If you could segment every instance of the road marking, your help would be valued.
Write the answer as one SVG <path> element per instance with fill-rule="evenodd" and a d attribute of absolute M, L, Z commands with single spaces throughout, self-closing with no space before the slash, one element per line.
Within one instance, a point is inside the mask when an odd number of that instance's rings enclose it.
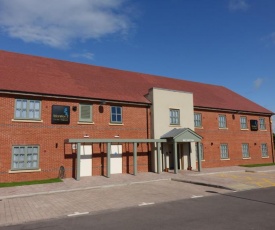
<path fill-rule="evenodd" d="M 76 212 L 73 214 L 66 215 L 69 217 L 76 216 L 89 214 L 89 212 L 85 212 L 79 213 L 81 212 Z"/>
<path fill-rule="evenodd" d="M 197 195 L 199 196 L 194 195 L 191 197 L 192 199 L 204 197 L 201 195 Z"/>
<path fill-rule="evenodd" d="M 154 202 L 150 203 L 149 203 L 144 202 L 138 205 L 139 206 L 144 206 L 156 204 Z"/>

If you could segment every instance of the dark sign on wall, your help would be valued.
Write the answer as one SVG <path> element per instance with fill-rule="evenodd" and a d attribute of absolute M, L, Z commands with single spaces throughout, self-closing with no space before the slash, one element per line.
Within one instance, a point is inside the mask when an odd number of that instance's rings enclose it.
<path fill-rule="evenodd" d="M 258 120 L 250 120 L 250 123 L 251 131 L 258 131 Z"/>
<path fill-rule="evenodd" d="M 52 124 L 69 124 L 70 122 L 70 106 L 53 105 L 52 108 Z"/>

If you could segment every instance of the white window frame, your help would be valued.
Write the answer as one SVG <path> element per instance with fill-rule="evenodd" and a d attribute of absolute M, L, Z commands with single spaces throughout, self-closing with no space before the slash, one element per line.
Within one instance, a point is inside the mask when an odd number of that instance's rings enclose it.
<path fill-rule="evenodd" d="M 247 143 L 243 143 L 242 146 L 242 157 L 245 158 L 250 158 L 249 148 L 249 144 Z"/>
<path fill-rule="evenodd" d="M 248 129 L 247 117 L 245 116 L 241 116 L 240 119 L 240 123 L 241 129 Z"/>
<path fill-rule="evenodd" d="M 79 122 L 84 122 L 91 123 L 93 122 L 92 115 L 92 105 L 88 104 L 79 104 Z"/>
<path fill-rule="evenodd" d="M 228 144 L 224 143 L 222 144 L 220 144 L 220 158 L 223 159 L 229 159 L 229 155 Z"/>
<path fill-rule="evenodd" d="M 268 148 L 266 143 L 262 143 L 261 146 L 261 151 L 262 157 L 268 157 Z"/>
<path fill-rule="evenodd" d="M 227 126 L 226 115 L 219 115 L 219 128 L 227 128 Z"/>
<path fill-rule="evenodd" d="M 40 100 L 24 99 L 15 99 L 14 114 L 14 119 L 19 120 L 41 120 L 41 102 Z M 38 108 L 37 106 L 38 104 Z"/>
<path fill-rule="evenodd" d="M 11 165 L 11 169 L 15 171 L 26 170 L 37 170 L 39 167 L 39 154 L 40 150 L 38 145 L 19 145 L 15 146 L 12 146 L 12 154 Z M 37 150 L 33 151 L 35 148 Z M 29 150 L 31 150 L 32 148 L 32 151 Z M 17 166 L 16 164 L 17 162 Z"/>
<path fill-rule="evenodd" d="M 202 114 L 200 113 L 194 113 L 194 126 L 197 127 L 202 127 Z"/>
<path fill-rule="evenodd" d="M 260 118 L 259 120 L 259 124 L 260 130 L 266 130 L 266 125 L 265 118 Z"/>

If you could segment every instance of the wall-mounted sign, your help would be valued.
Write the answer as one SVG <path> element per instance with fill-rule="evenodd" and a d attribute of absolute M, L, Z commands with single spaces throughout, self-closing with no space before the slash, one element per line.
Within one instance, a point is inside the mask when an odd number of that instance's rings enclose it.
<path fill-rule="evenodd" d="M 70 122 L 70 106 L 53 105 L 52 108 L 52 124 L 69 124 Z"/>
<path fill-rule="evenodd" d="M 250 125 L 251 131 L 258 131 L 258 120 L 250 120 Z"/>

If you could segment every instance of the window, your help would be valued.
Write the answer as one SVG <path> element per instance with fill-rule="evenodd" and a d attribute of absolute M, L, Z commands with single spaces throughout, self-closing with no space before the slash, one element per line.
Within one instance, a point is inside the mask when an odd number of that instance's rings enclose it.
<path fill-rule="evenodd" d="M 37 100 L 18 99 L 16 99 L 15 104 L 15 119 L 19 119 L 40 120 L 41 118 L 41 101 Z"/>
<path fill-rule="evenodd" d="M 248 128 L 247 123 L 247 117 L 242 117 L 244 116 L 240 117 L 241 130 L 242 129 L 247 129 Z"/>
<path fill-rule="evenodd" d="M 250 157 L 249 154 L 249 145 L 245 143 L 246 144 L 242 144 L 242 154 L 243 158 L 249 158 Z"/>
<path fill-rule="evenodd" d="M 220 148 L 221 159 L 228 159 L 229 158 L 228 149 L 228 145 L 226 144 L 222 144 L 221 143 Z"/>
<path fill-rule="evenodd" d="M 226 128 L 226 116 L 224 115 L 219 115 L 219 128 Z"/>
<path fill-rule="evenodd" d="M 202 127 L 202 115 L 199 113 L 195 113 L 194 116 L 194 123 L 195 127 Z"/>
<path fill-rule="evenodd" d="M 79 121 L 82 122 L 92 122 L 92 106 L 87 104 L 80 104 L 79 107 Z"/>
<path fill-rule="evenodd" d="M 267 144 L 265 143 L 263 144 L 261 144 L 261 149 L 262 157 L 268 157 L 268 153 Z"/>
<path fill-rule="evenodd" d="M 265 118 L 260 118 L 259 120 L 260 126 L 260 130 L 266 130 Z"/>
<path fill-rule="evenodd" d="M 13 146 L 12 151 L 12 170 L 19 170 L 34 169 L 38 169 L 39 165 L 39 147 L 37 146 Z"/>
<path fill-rule="evenodd" d="M 122 107 L 116 106 L 111 106 L 111 122 L 114 123 L 122 123 Z"/>
<path fill-rule="evenodd" d="M 195 145 L 196 149 L 196 158 L 198 162 L 198 150 L 200 155 L 201 160 L 205 160 L 204 159 L 203 144 L 202 143 L 198 143 L 198 145 L 197 144 Z M 198 148 L 198 146 L 199 144 L 200 148 Z"/>
<path fill-rule="evenodd" d="M 180 111 L 177 109 L 170 109 L 170 125 L 179 125 L 180 123 Z"/>

